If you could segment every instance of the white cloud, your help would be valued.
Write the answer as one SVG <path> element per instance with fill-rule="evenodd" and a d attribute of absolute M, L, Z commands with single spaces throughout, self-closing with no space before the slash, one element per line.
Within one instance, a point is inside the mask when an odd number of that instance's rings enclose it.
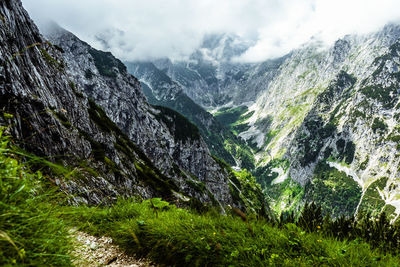
<path fill-rule="evenodd" d="M 258 61 L 282 55 L 297 47 L 314 36 L 318 36 L 324 41 L 330 43 L 346 34 L 353 33 L 364 33 L 376 30 L 389 22 L 398 22 L 400 18 L 400 1 L 394 0 L 264 0 L 167 0 L 23 0 L 24 5 L 37 23 L 46 18 L 52 19 L 81 38 L 97 48 L 105 48 L 95 36 L 107 39 L 109 50 L 118 57 L 127 60 L 137 59 L 142 60 L 163 57 L 181 58 L 188 55 L 199 46 L 204 35 L 208 33 L 217 33 L 228 32 L 255 39 L 256 44 L 240 58 L 247 61 Z"/>

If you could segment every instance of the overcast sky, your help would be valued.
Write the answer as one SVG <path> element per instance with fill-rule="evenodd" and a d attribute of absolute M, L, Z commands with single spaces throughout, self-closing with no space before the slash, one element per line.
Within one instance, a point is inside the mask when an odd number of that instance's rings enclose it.
<path fill-rule="evenodd" d="M 400 23 L 400 0 L 22 0 L 25 7 L 36 22 L 46 19 L 51 19 L 97 48 L 104 49 L 96 36 L 107 39 L 110 45 L 109 50 L 118 57 L 125 60 L 144 60 L 165 57 L 178 59 L 187 56 L 199 46 L 204 35 L 210 33 L 234 33 L 257 42 L 241 58 L 246 61 L 259 61 L 283 55 L 307 41 L 313 36 L 319 38 L 329 44 L 346 34 L 371 32 L 377 30 L 390 22 Z"/>

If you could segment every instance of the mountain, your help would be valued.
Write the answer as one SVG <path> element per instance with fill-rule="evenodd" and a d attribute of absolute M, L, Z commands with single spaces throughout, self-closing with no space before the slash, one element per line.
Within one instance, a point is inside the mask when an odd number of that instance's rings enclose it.
<path fill-rule="evenodd" d="M 253 43 L 243 39 L 236 35 L 228 34 L 214 34 L 205 36 L 201 46 L 185 61 L 181 60 L 179 61 L 167 59 L 153 60 L 154 65 L 170 77 L 181 86 L 184 92 L 197 103 L 208 109 L 221 106 L 237 99 L 244 97 L 240 102 L 247 101 L 249 93 L 243 94 L 244 87 L 231 88 L 230 85 L 239 83 L 244 79 L 243 75 L 245 70 L 250 68 L 255 64 L 244 64 L 233 61 L 250 47 Z"/>
<path fill-rule="evenodd" d="M 52 172 L 54 181 L 62 190 L 71 194 L 74 201 L 96 204 L 108 202 L 120 196 L 139 196 L 143 198 L 162 197 L 167 200 L 195 205 L 206 203 L 217 206 L 233 205 L 242 208 L 247 204 L 259 201 L 254 199 L 249 202 L 239 190 L 245 185 L 236 178 L 232 170 L 211 156 L 196 127 L 179 114 L 170 109 L 150 106 L 141 92 L 139 80 L 126 72 L 126 67 L 109 53 L 94 49 L 70 33 L 54 25 L 47 27 L 48 35 L 54 44 L 43 38 L 19 1 L 2 1 L 0 5 L 1 17 L 1 45 L 0 94 L 1 124 L 6 126 L 21 147 L 30 152 L 70 169 L 67 180 Z M 44 172 L 48 169 L 38 165 Z"/>
<path fill-rule="evenodd" d="M 398 156 L 391 136 L 397 136 L 395 131 L 398 93 L 397 66 L 398 56 L 395 48 L 400 35 L 400 27 L 396 25 L 387 25 L 382 31 L 364 36 L 346 36 L 335 43 L 332 47 L 326 48 L 317 42 L 310 43 L 290 54 L 280 67 L 280 74 L 270 81 L 257 100 L 249 109 L 255 112 L 248 121 L 250 128 L 239 135 L 248 140 L 257 140 L 259 151 L 257 156 L 260 160 L 258 173 L 259 181 L 265 185 L 267 195 L 277 209 L 293 208 L 308 200 L 315 200 L 337 216 L 341 214 L 353 214 L 362 211 L 380 212 L 384 209 L 394 216 L 399 216 L 398 204 L 397 175 Z"/>
<path fill-rule="evenodd" d="M 230 130 L 225 127 L 209 113 L 187 96 L 180 85 L 174 81 L 166 74 L 160 70 L 152 62 L 127 62 L 128 71 L 137 77 L 141 82 L 144 93 L 151 104 L 168 107 L 182 114 L 198 127 L 201 135 L 207 144 L 212 154 L 222 159 L 232 166 L 239 166 L 250 170 L 254 169 L 254 160 L 252 152 L 245 142 L 232 133 Z"/>
<path fill-rule="evenodd" d="M 213 57 L 226 43 L 214 36 L 209 47 L 205 44 L 186 61 L 177 61 L 162 59 L 153 61 L 154 65 L 182 87 L 184 92 L 203 107 L 213 109 L 215 118 L 239 137 L 246 141 L 255 154 L 256 176 L 264 189 L 264 193 L 276 211 L 295 210 L 300 208 L 304 202 L 314 200 L 335 216 L 355 214 L 361 211 L 377 213 L 385 209 L 393 218 L 400 215 L 398 180 L 397 124 L 398 120 L 398 57 L 397 46 L 400 35 L 400 26 L 389 24 L 378 32 L 362 35 L 347 35 L 329 47 L 314 38 L 285 56 L 259 63 L 247 64 L 235 62 L 235 57 Z"/>

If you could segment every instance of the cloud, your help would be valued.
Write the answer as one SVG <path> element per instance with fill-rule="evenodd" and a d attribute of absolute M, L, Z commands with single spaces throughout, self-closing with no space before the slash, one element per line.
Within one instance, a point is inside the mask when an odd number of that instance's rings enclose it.
<path fill-rule="evenodd" d="M 313 37 L 321 38 L 325 43 L 330 43 L 346 34 L 375 31 L 387 23 L 400 21 L 400 1 L 396 0 L 250 0 L 167 0 L 24 0 L 23 5 L 38 24 L 49 18 L 54 20 L 62 26 L 97 48 L 110 50 L 116 56 L 125 60 L 145 60 L 166 57 L 178 59 L 188 56 L 200 45 L 204 35 L 211 33 L 233 33 L 252 40 L 255 44 L 239 58 L 245 61 L 258 61 L 283 55 Z M 108 47 L 101 41 L 106 40 Z"/>

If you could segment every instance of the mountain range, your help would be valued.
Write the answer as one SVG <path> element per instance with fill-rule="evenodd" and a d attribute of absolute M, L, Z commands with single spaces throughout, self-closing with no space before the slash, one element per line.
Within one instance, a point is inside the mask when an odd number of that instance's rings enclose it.
<path fill-rule="evenodd" d="M 299 209 L 305 202 L 316 201 L 335 216 L 356 214 L 360 211 L 378 213 L 385 210 L 395 218 L 400 214 L 398 183 L 399 184 L 397 139 L 399 79 L 399 47 L 400 26 L 391 23 L 378 32 L 362 35 L 348 35 L 338 40 L 330 47 L 315 39 L 282 57 L 258 63 L 240 63 L 235 60 L 249 47 L 240 37 L 227 34 L 207 36 L 201 47 L 186 61 L 175 61 L 171 59 L 160 59 L 149 62 L 127 62 L 128 68 L 143 84 L 153 84 L 161 80 L 136 66 L 149 65 L 180 87 L 185 94 L 214 115 L 217 120 L 246 144 L 254 160 L 254 169 L 247 165 L 262 186 L 266 198 L 277 212 Z M 153 86 L 147 86 L 147 91 L 157 95 Z"/>
<path fill-rule="evenodd" d="M 378 32 L 361 35 L 348 35 L 328 46 L 314 39 L 282 57 L 256 63 L 242 63 L 237 58 L 253 44 L 233 34 L 215 34 L 206 36 L 201 46 L 186 61 L 163 58 L 145 62 L 121 62 L 110 53 L 95 49 L 66 30 L 53 23 L 41 28 L 44 38 L 18 2 L 5 1 L 2 15 L 12 10 L 15 16 L 3 17 L 1 52 L 1 109 L 4 114 L 11 114 L 12 118 L 3 115 L 1 122 L 26 150 L 65 165 L 71 165 L 80 170 L 82 179 L 55 179 L 55 183 L 74 196 L 74 201 L 98 203 L 124 195 L 138 195 L 144 198 L 162 196 L 167 199 L 192 205 L 210 204 L 222 208 L 231 205 L 244 209 L 272 208 L 275 212 L 298 211 L 306 202 L 315 201 L 335 216 L 356 214 L 362 211 L 376 214 L 385 211 L 395 220 L 400 214 L 399 163 L 399 74 L 400 25 L 389 24 Z M 250 171 L 264 192 L 256 186 L 245 190 L 246 182 L 238 173 Z"/>

